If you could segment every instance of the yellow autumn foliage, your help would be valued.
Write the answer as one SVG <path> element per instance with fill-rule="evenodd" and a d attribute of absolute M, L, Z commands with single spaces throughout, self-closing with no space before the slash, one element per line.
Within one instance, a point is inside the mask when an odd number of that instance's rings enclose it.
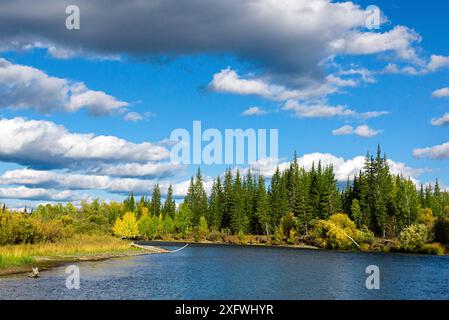
<path fill-rule="evenodd" d="M 135 238 L 139 236 L 139 230 L 137 220 L 135 214 L 131 212 L 126 212 L 123 216 L 122 218 L 118 217 L 113 228 L 113 230 L 114 234 L 118 236 L 123 237 L 130 239 Z"/>

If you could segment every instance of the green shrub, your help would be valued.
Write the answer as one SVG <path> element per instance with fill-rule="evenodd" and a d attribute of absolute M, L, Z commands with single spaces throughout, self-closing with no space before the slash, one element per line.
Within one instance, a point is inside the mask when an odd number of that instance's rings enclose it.
<path fill-rule="evenodd" d="M 217 242 L 222 240 L 222 236 L 220 232 L 216 230 L 212 230 L 207 236 L 206 238 L 208 241 Z"/>
<path fill-rule="evenodd" d="M 237 235 L 239 242 L 239 244 L 247 244 L 247 240 L 246 236 L 242 230 L 241 229 Z"/>
<path fill-rule="evenodd" d="M 402 249 L 409 252 L 417 252 L 423 248 L 426 243 L 430 241 L 430 234 L 428 229 L 425 225 L 421 224 L 413 224 L 408 227 L 401 232 L 399 238 L 401 250 Z"/>
<path fill-rule="evenodd" d="M 374 236 L 372 233 L 365 230 L 358 230 L 354 222 L 345 214 L 334 214 L 327 220 L 317 220 L 314 225 L 310 235 L 315 244 L 321 247 L 346 250 L 354 248 L 356 246 L 350 238 L 359 243 L 364 243 L 362 242 L 370 243 L 374 240 Z"/>
<path fill-rule="evenodd" d="M 421 252 L 426 254 L 439 255 L 444 255 L 445 253 L 445 248 L 439 243 L 433 243 L 429 244 L 425 244 L 420 251 Z"/>
<path fill-rule="evenodd" d="M 366 252 L 370 251 L 370 245 L 366 243 L 361 243 L 360 246 L 360 250 L 364 252 Z"/>
<path fill-rule="evenodd" d="M 284 231 L 282 225 L 282 224 L 278 226 L 275 229 L 274 235 L 272 240 L 272 244 L 279 245 L 283 243 L 284 239 Z"/>
<path fill-rule="evenodd" d="M 441 217 L 436 220 L 433 231 L 435 236 L 435 241 L 446 244 L 449 244 L 449 218 L 445 217 Z"/>

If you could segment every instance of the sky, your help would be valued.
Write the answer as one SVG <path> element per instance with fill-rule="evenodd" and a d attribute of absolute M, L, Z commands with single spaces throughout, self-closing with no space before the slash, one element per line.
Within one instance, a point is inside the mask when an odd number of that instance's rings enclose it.
<path fill-rule="evenodd" d="M 41 0 L 38 5 L 32 0 L 6 1 L 0 2 L 0 201 L 12 208 L 33 207 L 40 203 L 69 202 L 79 203 L 83 199 L 121 200 L 132 192 L 138 195 L 149 195 L 157 182 L 165 195 L 169 185 L 173 183 L 175 196 L 179 199 L 185 194 L 190 177 L 200 166 L 208 189 L 214 176 L 224 174 L 227 164 L 181 164 L 171 161 L 171 132 L 179 127 L 192 133 L 193 121 L 200 121 L 203 129 L 217 129 L 224 134 L 225 129 L 278 129 L 278 157 L 259 158 L 257 162 L 237 165 L 244 171 L 249 168 L 269 178 L 277 166 L 285 168 L 296 150 L 301 165 L 307 168 L 319 160 L 334 165 L 337 180 L 343 181 L 360 170 L 367 152 L 374 153 L 379 143 L 390 160 L 391 172 L 410 177 L 418 185 L 438 180 L 445 189 L 449 187 L 449 27 L 448 1 L 352 1 L 307 0 L 149 1 L 65 1 Z M 70 4 L 79 8 L 79 28 L 73 28 L 77 12 L 65 10 Z M 372 4 L 381 10 L 377 21 L 376 10 L 367 9 Z"/>

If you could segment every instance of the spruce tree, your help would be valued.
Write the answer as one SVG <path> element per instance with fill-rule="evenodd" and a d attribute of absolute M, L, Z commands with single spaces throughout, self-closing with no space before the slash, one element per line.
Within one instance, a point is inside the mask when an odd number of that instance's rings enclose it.
<path fill-rule="evenodd" d="M 158 184 L 156 184 L 152 192 L 151 200 L 151 204 L 150 211 L 152 215 L 157 217 L 160 215 L 161 211 L 161 196 L 160 189 Z"/>
<path fill-rule="evenodd" d="M 173 198 L 173 190 L 172 185 L 170 185 L 167 192 L 167 196 L 165 202 L 164 201 L 163 213 L 165 217 L 169 216 L 172 220 L 174 218 L 176 209 L 176 204 Z"/>

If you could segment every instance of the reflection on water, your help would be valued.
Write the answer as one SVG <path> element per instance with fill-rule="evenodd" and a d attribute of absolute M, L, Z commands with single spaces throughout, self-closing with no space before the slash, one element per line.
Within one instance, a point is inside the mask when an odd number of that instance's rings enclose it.
<path fill-rule="evenodd" d="M 0 299 L 7 299 L 449 299 L 449 257 L 445 257 L 387 254 L 375 254 L 272 248 L 224 246 L 206 246 L 192 245 L 179 252 L 168 254 L 159 254 L 92 262 L 83 262 L 78 264 L 81 274 L 81 290 L 68 290 L 65 286 L 65 266 L 42 272 L 40 279 L 29 279 L 24 274 L 0 278 Z M 366 290 L 365 285 L 366 276 L 365 267 L 373 264 L 379 266 L 381 273 L 381 290 Z"/>

